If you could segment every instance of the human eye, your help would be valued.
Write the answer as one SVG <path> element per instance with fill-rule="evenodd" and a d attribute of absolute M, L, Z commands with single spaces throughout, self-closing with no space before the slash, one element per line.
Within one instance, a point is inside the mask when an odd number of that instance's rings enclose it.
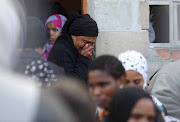
<path fill-rule="evenodd" d="M 134 81 L 135 84 L 139 84 L 141 81 L 141 79 L 138 79 Z"/>
<path fill-rule="evenodd" d="M 56 28 L 54 28 L 53 31 L 56 32 L 59 30 Z"/>
<path fill-rule="evenodd" d="M 86 45 L 88 42 L 84 40 L 83 41 Z"/>
<path fill-rule="evenodd" d="M 94 85 L 92 84 L 88 84 L 89 89 L 90 88 L 94 88 Z"/>
<path fill-rule="evenodd" d="M 132 114 L 131 117 L 132 118 L 137 120 L 141 118 L 142 116 L 139 114 Z"/>
<path fill-rule="evenodd" d="M 149 118 L 148 116 L 148 121 L 151 122 L 155 122 L 155 117 L 151 116 Z"/>
<path fill-rule="evenodd" d="M 102 82 L 98 85 L 103 88 L 107 86 L 109 84 L 105 82 Z"/>

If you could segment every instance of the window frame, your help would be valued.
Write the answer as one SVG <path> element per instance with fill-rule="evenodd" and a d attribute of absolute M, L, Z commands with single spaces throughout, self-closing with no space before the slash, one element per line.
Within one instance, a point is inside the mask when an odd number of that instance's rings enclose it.
<path fill-rule="evenodd" d="M 178 3 L 179 4 L 180 4 L 180 0 L 160 0 L 156 1 L 150 0 L 145 0 L 148 2 L 149 6 L 152 5 L 169 5 L 169 43 L 150 43 L 150 48 L 163 49 L 174 49 L 172 50 L 180 49 L 180 39 L 179 42 L 174 40 L 173 38 L 174 34 L 174 25 L 175 27 L 174 23 L 175 25 L 174 18 L 174 4 Z"/>
<path fill-rule="evenodd" d="M 84 14 L 88 14 L 88 0 L 81 0 L 81 6 L 82 12 L 80 13 Z"/>

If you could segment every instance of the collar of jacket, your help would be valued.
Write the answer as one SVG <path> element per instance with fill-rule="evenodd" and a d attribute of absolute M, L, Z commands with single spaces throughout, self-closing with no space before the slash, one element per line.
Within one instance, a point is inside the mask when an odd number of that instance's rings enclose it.
<path fill-rule="evenodd" d="M 41 59 L 41 55 L 35 51 L 30 49 L 28 50 L 24 50 L 19 52 L 19 56 L 22 60 L 22 58 L 26 58 L 31 59 L 29 58 L 34 59 Z"/>
<path fill-rule="evenodd" d="M 77 49 L 74 44 L 72 39 L 71 36 L 64 32 L 62 36 L 58 37 L 61 38 L 61 37 L 64 38 L 65 42 L 67 46 L 72 52 L 72 53 L 76 53 L 74 54 L 79 55 L 79 53 Z"/>

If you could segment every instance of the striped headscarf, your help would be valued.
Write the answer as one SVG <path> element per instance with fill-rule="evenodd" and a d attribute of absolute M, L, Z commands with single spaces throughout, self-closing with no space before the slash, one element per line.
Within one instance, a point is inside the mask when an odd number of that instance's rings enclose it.
<path fill-rule="evenodd" d="M 144 56 L 140 53 L 136 51 L 127 51 L 123 53 L 121 53 L 118 57 L 118 58 L 122 63 L 126 71 L 132 70 L 137 72 L 141 74 L 144 80 L 143 90 L 144 89 L 145 89 L 147 84 L 147 80 L 148 76 L 147 71 L 147 62 Z"/>
<path fill-rule="evenodd" d="M 50 16 L 47 20 L 45 24 L 46 25 L 48 24 L 46 23 L 52 22 L 56 28 L 57 28 L 60 33 L 61 33 L 63 27 L 67 20 L 68 19 L 64 16 L 59 14 L 55 14 L 55 15 Z"/>
<path fill-rule="evenodd" d="M 68 19 L 64 16 L 59 14 L 55 14 L 55 15 L 50 16 L 47 20 L 45 24 L 46 25 L 50 22 L 52 22 L 59 32 L 61 33 L 63 27 L 67 20 Z M 52 49 L 54 45 L 47 42 L 43 50 L 42 49 L 42 54 L 41 55 L 44 60 L 47 61 L 49 55 L 51 50 Z"/>

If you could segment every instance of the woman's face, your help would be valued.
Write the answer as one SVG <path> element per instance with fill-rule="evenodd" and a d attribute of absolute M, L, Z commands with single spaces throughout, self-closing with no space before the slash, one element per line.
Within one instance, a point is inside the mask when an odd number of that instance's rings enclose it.
<path fill-rule="evenodd" d="M 48 24 L 46 25 L 49 31 L 50 35 L 49 43 L 52 44 L 54 44 L 55 43 L 57 39 L 61 34 L 52 22 L 48 22 L 50 23 L 46 23 Z"/>
<path fill-rule="evenodd" d="M 117 80 L 116 80 L 111 76 L 109 75 L 105 72 L 98 70 L 93 70 L 95 71 L 90 71 L 88 75 L 89 92 L 91 96 L 97 105 L 102 108 L 108 108 L 109 105 L 111 101 L 113 96 L 119 88 L 121 80 L 120 80 L 121 78 Z"/>
<path fill-rule="evenodd" d="M 155 122 L 156 117 L 156 113 L 155 106 L 152 100 L 151 100 L 147 98 L 143 98 L 141 99 L 136 103 L 131 112 L 130 119 L 129 117 L 128 122 Z"/>
<path fill-rule="evenodd" d="M 137 86 L 141 88 L 143 88 L 144 80 L 141 74 L 135 71 L 131 70 L 127 71 L 126 72 L 126 80 L 124 85 L 127 86 Z"/>
<path fill-rule="evenodd" d="M 95 42 L 97 37 L 82 36 L 73 36 L 72 34 L 71 38 L 72 37 L 73 42 L 79 53 L 80 53 L 85 45 L 88 44 L 88 46 L 93 46 L 93 45 Z"/>

